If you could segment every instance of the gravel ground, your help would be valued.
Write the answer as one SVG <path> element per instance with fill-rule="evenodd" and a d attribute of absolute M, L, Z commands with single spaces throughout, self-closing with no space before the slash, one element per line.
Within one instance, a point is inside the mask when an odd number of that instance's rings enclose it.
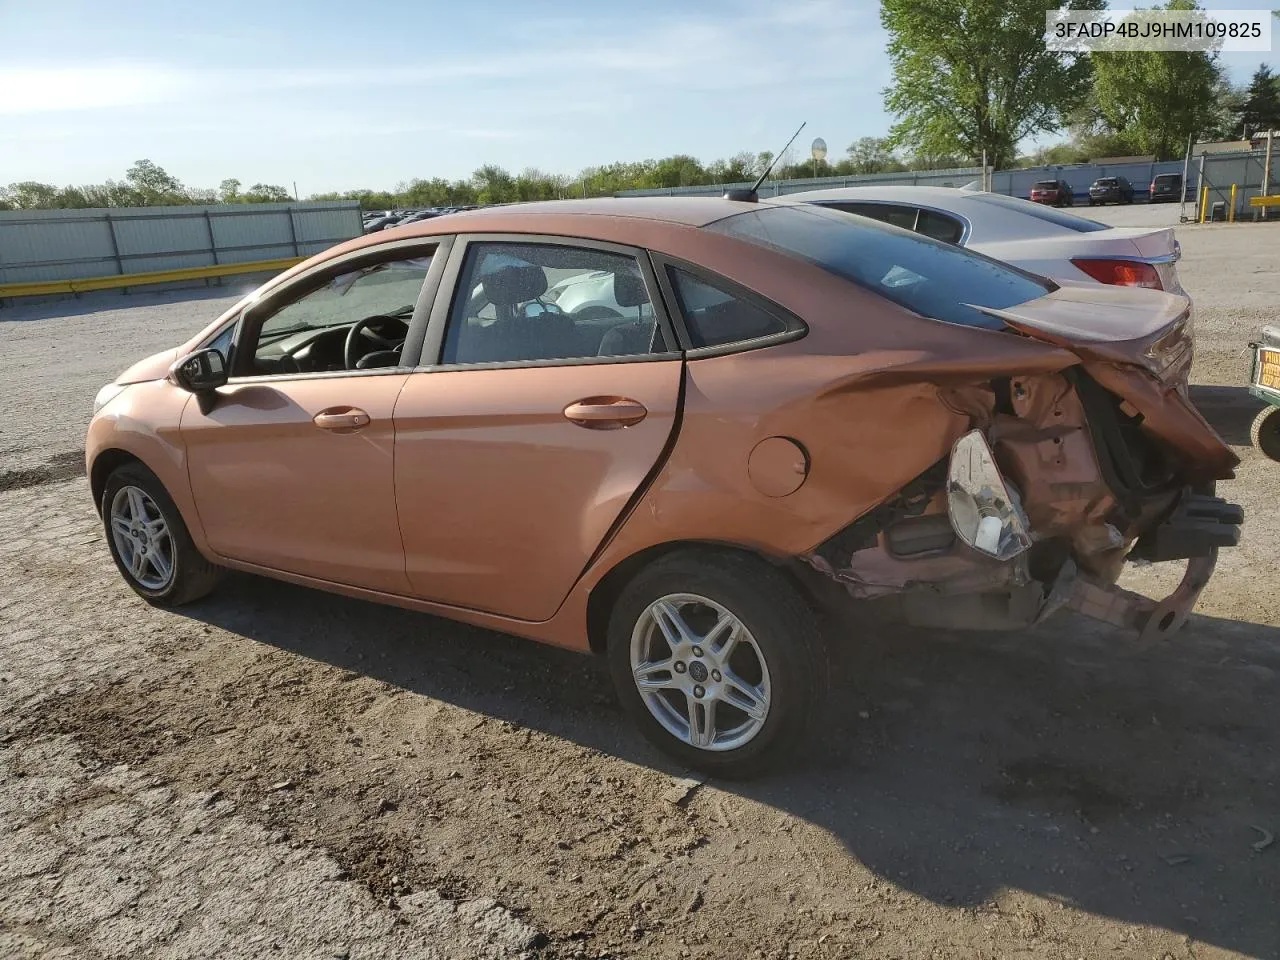
<path fill-rule="evenodd" d="M 1070 615 L 1024 635 L 948 634 L 866 624 L 834 631 L 837 703 L 824 736 L 787 771 L 754 783 L 691 783 L 629 730 L 600 663 L 483 631 L 245 576 L 230 576 L 212 598 L 172 614 L 139 603 L 110 566 L 81 477 L 57 481 L 59 453 L 76 453 L 95 389 L 134 357 L 173 343 L 223 308 L 212 300 L 95 301 L 0 310 L 0 374 L 11 411 L 0 446 L 11 479 L 0 499 L 0 943 L 4 956 L 299 956 L 786 957 L 1280 957 L 1280 840 L 1280 752 L 1280 609 L 1271 584 L 1278 468 L 1248 448 L 1245 343 L 1280 300 L 1280 231 L 1264 225 L 1181 227 L 1183 282 L 1198 301 L 1195 399 L 1245 461 L 1222 491 L 1250 511 L 1243 545 L 1225 554 L 1191 624 L 1164 648 L 1146 650 Z M 1148 567 L 1128 574 L 1131 587 L 1157 591 L 1177 574 Z M 1173 207 L 1090 210 L 1096 218 L 1162 214 Z M 49 353 L 67 360 L 55 383 Z"/>

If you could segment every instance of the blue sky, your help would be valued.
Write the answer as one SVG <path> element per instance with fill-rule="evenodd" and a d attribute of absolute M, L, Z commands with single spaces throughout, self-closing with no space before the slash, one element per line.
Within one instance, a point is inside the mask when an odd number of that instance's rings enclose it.
<path fill-rule="evenodd" d="M 586 165 L 684 152 L 708 160 L 746 150 L 776 150 L 802 119 L 808 122 L 798 146 L 822 135 L 836 157 L 858 136 L 885 134 L 891 121 L 882 109 L 881 90 L 891 80 L 876 3 L 834 0 L 594 0 L 471 0 L 254 2 L 229 0 L 213 5 L 154 0 L 0 0 L 0 183 L 31 179 L 64 184 L 117 179 L 136 158 L 149 157 L 188 184 L 213 188 L 223 177 L 296 185 L 301 193 L 360 187 L 386 188 L 413 177 L 463 177 L 484 163 L 573 174 Z M 1234 80 L 1244 80 L 1263 59 L 1280 69 L 1275 51 L 1223 57 Z M 1207 8 L 1265 7 L 1240 0 L 1209 1 Z"/>

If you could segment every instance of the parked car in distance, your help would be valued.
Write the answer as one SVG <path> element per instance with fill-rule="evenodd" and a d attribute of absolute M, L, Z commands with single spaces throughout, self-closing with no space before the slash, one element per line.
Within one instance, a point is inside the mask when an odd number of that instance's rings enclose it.
<path fill-rule="evenodd" d="M 872 218 L 949 243 L 957 244 L 1036 274 L 1062 281 L 1149 287 L 1185 295 L 1176 268 L 1181 252 L 1172 227 L 1119 228 L 1017 198 L 975 190 L 916 186 L 868 186 L 804 192 L 789 195 L 789 199 L 809 202 Z"/>
<path fill-rule="evenodd" d="M 1124 176 L 1112 176 L 1096 179 L 1089 189 L 1089 206 L 1104 205 L 1107 203 L 1128 204 L 1133 203 L 1134 189 L 1131 183 Z"/>
<path fill-rule="evenodd" d="M 394 216 L 386 215 L 382 215 L 369 219 L 363 221 L 363 232 L 366 234 L 377 232 L 395 224 L 398 220 Z"/>
<path fill-rule="evenodd" d="M 1237 542 L 1241 512 L 1209 492 L 1239 462 L 1186 399 L 1189 301 L 1166 292 L 1091 285 L 1060 286 L 953 245 L 811 204 L 692 198 L 614 198 L 515 205 L 435 218 L 339 245 L 270 280 L 182 344 L 137 363 L 100 391 L 86 441 L 86 468 L 110 554 L 130 587 L 151 604 L 175 607 L 210 592 L 224 566 L 422 611 L 606 657 L 621 703 L 648 737 L 683 763 L 724 775 L 746 775 L 791 755 L 820 714 L 829 668 L 815 610 L 872 602 L 918 626 L 1021 629 L 1068 607 L 1160 640 L 1181 627 L 1213 569 L 1218 550 Z M 1158 602 L 1115 586 L 1127 559 L 1187 562 L 1181 586 Z M 623 315 L 582 321 L 544 297 L 604 276 Z M 483 658 L 483 637 L 462 636 Z"/>
<path fill-rule="evenodd" d="M 1066 206 L 1073 206 L 1074 200 L 1072 188 L 1063 180 L 1046 180 L 1033 183 L 1029 193 L 1029 199 L 1033 202 L 1059 207 Z"/>
<path fill-rule="evenodd" d="M 1175 173 L 1158 174 L 1152 181 L 1149 187 L 1149 202 L 1180 202 L 1184 199 L 1183 192 L 1183 178 L 1181 174 Z"/>

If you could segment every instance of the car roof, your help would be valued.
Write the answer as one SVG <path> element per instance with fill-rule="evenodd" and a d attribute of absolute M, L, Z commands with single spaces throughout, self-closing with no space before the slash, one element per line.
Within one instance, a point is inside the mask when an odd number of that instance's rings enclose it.
<path fill-rule="evenodd" d="M 861 187 L 848 187 L 798 192 L 785 195 L 785 199 L 806 202 L 818 200 L 847 200 L 868 199 L 897 200 L 901 202 L 926 203 L 932 201 L 953 201 L 959 196 L 969 195 L 975 192 L 952 187 L 917 186 L 908 185 L 870 185 Z"/>
<path fill-rule="evenodd" d="M 623 217 L 667 222 L 700 227 L 732 215 L 753 209 L 754 205 L 746 202 L 725 200 L 719 197 L 694 196 L 672 197 L 615 197 L 543 201 L 497 205 L 445 215 L 448 224 L 455 225 L 458 230 L 471 229 L 462 223 L 472 224 L 489 219 L 516 216 L 537 218 L 546 216 Z M 531 224 L 526 229 L 536 233 L 535 225 Z"/>
<path fill-rule="evenodd" d="M 425 240 L 456 234 L 486 234 L 541 235 L 617 243 L 669 252 L 687 245 L 678 235 L 703 234 L 702 227 L 735 215 L 755 211 L 771 201 L 751 202 L 731 201 L 718 197 L 685 197 L 637 197 L 550 201 L 504 204 L 396 223 L 388 227 L 358 236 L 316 255 L 322 259 L 330 259 L 368 247 L 420 238 Z"/>

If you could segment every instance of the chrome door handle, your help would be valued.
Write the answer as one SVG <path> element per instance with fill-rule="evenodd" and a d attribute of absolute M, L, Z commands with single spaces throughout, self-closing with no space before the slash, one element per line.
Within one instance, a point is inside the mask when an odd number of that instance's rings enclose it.
<path fill-rule="evenodd" d="M 563 415 L 569 420 L 577 425 L 590 429 L 617 429 L 639 423 L 647 416 L 647 409 L 639 402 L 628 398 L 616 397 L 589 397 L 572 403 L 564 408 Z"/>
<path fill-rule="evenodd" d="M 340 411 L 323 411 L 315 415 L 313 422 L 320 428 L 330 430 L 351 430 L 358 429 L 367 425 L 371 422 L 370 416 L 363 410 L 353 408 Z"/>

